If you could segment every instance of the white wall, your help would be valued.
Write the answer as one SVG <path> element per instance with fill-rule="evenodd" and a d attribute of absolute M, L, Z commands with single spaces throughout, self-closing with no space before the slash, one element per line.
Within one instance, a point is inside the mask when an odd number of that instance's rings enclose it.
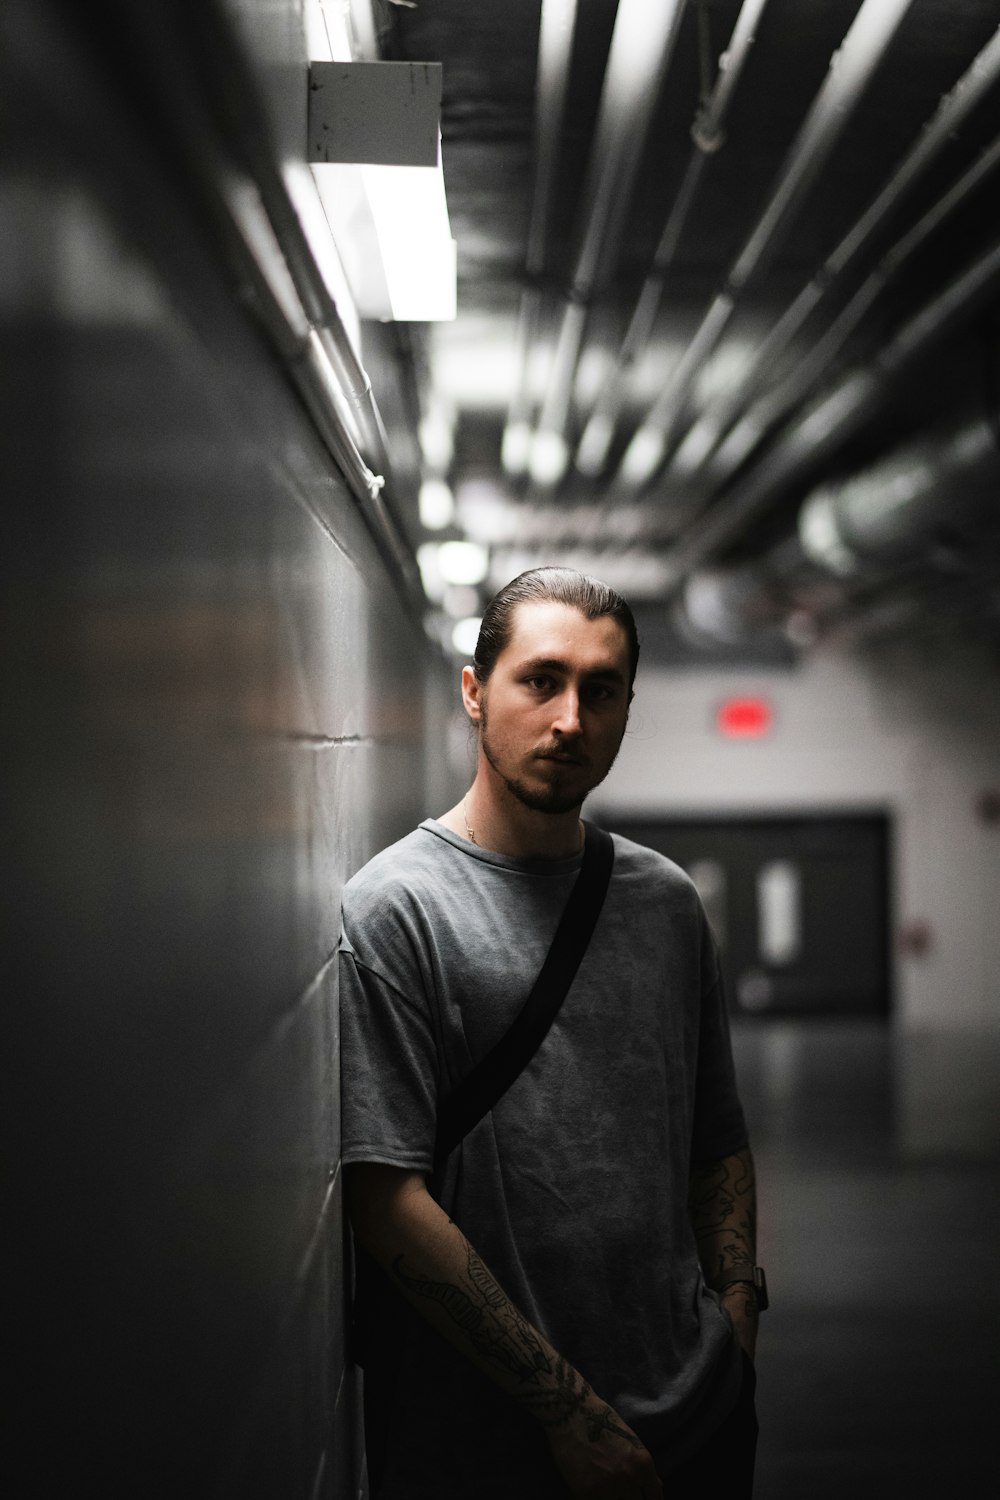
<path fill-rule="evenodd" d="M 915 922 L 927 922 L 932 938 L 925 954 L 897 953 L 897 1021 L 904 1029 L 1000 1027 L 1000 824 L 986 822 L 976 808 L 985 791 L 1000 791 L 1000 673 L 972 651 L 940 661 L 869 659 L 831 648 L 817 651 L 796 671 L 640 671 L 631 722 L 619 760 L 594 802 L 603 811 L 624 813 L 841 811 L 883 809 L 893 822 L 894 918 L 896 932 Z M 725 741 L 715 727 L 715 709 L 728 695 L 764 694 L 774 707 L 774 725 L 765 739 Z"/>

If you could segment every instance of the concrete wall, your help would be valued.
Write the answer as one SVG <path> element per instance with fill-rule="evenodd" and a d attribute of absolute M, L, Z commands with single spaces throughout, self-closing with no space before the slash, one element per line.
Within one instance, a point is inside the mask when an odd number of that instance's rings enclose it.
<path fill-rule="evenodd" d="M 894 827 L 894 916 L 898 935 L 925 923 L 929 942 L 919 954 L 902 942 L 896 956 L 897 1019 L 903 1028 L 1000 1028 L 1000 922 L 1000 822 L 985 819 L 979 805 L 984 794 L 1000 792 L 1000 683 L 994 664 L 967 650 L 936 660 L 867 657 L 830 648 L 813 654 L 796 672 L 666 672 L 640 669 L 631 723 L 619 760 L 594 805 L 622 812 L 742 814 L 810 810 L 885 809 Z M 715 709 L 726 697 L 760 692 L 774 705 L 774 727 L 759 740 L 726 741 L 715 728 Z"/>
<path fill-rule="evenodd" d="M 20 1256 L 8 1283 L 17 1306 L 5 1342 L 20 1394 L 9 1425 L 25 1442 L 18 1494 L 312 1497 L 356 1494 L 360 1466 L 354 1374 L 345 1354 L 345 1270 L 341 1199 L 334 951 L 341 886 L 358 865 L 424 815 L 427 756 L 441 796 L 434 665 L 347 491 L 220 257 L 153 120 L 135 114 L 121 81 L 127 37 L 97 30 L 76 37 L 57 6 L 15 3 L 9 10 L 0 186 L 1 474 L 7 522 L 2 554 L 5 1110 L 13 1179 L 4 1207 Z M 306 99 L 297 8 L 266 6 L 255 61 L 274 99 Z M 296 130 L 286 117 L 275 134 L 290 152 Z"/>

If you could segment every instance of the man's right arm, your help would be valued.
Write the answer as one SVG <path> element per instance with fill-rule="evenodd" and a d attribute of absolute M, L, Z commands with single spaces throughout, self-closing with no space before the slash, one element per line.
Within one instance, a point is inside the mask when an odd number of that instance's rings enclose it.
<path fill-rule="evenodd" d="M 514 1306 L 464 1235 L 431 1197 L 421 1174 L 379 1164 L 355 1164 L 345 1168 L 345 1195 L 354 1233 L 416 1310 L 503 1391 L 542 1424 L 555 1462 L 573 1495 L 598 1500 L 658 1500 L 663 1493 L 650 1456 L 636 1435 Z"/>

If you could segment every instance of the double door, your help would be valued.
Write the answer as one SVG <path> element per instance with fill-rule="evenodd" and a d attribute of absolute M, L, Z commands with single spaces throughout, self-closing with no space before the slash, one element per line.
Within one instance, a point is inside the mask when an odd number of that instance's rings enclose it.
<path fill-rule="evenodd" d="M 609 820 L 608 826 L 667 855 L 690 874 L 700 893 L 719 948 L 728 997 L 734 1011 L 745 1014 L 886 1014 L 890 1006 L 888 838 L 888 818 L 877 814 L 833 816 L 818 814 L 772 817 Z"/>

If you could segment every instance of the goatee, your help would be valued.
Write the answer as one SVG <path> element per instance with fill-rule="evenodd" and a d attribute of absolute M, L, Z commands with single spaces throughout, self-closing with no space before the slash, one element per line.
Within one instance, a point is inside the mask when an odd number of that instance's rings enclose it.
<path fill-rule="evenodd" d="M 582 794 L 578 791 L 571 792 L 555 787 L 535 788 L 518 779 L 506 775 L 501 769 L 491 750 L 488 738 L 485 704 L 481 704 L 481 745 L 487 761 L 514 797 L 530 810 L 556 816 L 565 814 L 579 808 L 589 787 Z"/>

